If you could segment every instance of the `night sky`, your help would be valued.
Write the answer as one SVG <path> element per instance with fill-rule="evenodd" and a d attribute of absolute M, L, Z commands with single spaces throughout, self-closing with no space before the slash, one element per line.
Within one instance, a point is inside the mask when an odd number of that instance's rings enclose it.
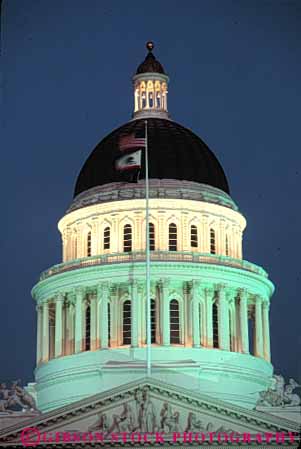
<path fill-rule="evenodd" d="M 169 88 L 169 111 L 173 119 L 191 129 L 205 141 L 221 162 L 229 181 L 232 195 L 248 222 L 244 237 L 244 258 L 264 267 L 277 287 L 271 302 L 271 337 L 272 359 L 276 372 L 301 380 L 300 359 L 301 272 L 300 255 L 301 213 L 300 209 L 301 149 L 300 103 L 301 97 L 301 1 L 227 0 L 168 1 L 42 0 L 4 0 L 2 6 L 2 87 L 0 111 L 1 117 L 1 245 L 0 380 L 22 379 L 24 383 L 33 380 L 36 346 L 36 326 L 35 305 L 29 294 L 41 271 L 61 261 L 61 246 L 57 223 L 71 202 L 75 181 L 83 163 L 97 143 L 113 129 L 130 119 L 133 106 L 131 77 L 146 54 L 145 41 L 152 40 L 156 43 L 154 53 L 171 77 Z"/>

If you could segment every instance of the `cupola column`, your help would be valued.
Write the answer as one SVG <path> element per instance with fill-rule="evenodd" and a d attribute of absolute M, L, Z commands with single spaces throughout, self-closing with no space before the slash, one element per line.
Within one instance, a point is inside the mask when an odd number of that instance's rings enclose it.
<path fill-rule="evenodd" d="M 255 342 L 256 342 L 255 347 L 255 355 L 258 357 L 263 357 L 263 332 L 262 311 L 262 299 L 260 296 L 256 296 L 255 301 L 255 335 L 256 333 Z"/>
<path fill-rule="evenodd" d="M 237 324 L 238 322 L 237 315 L 238 311 L 237 298 L 237 294 L 236 290 L 231 290 L 231 292 L 230 305 L 229 303 L 231 317 L 230 321 L 231 325 L 230 334 L 230 349 L 233 351 L 239 352 L 240 348 L 239 349 L 238 334 Z"/>
<path fill-rule="evenodd" d="M 269 303 L 268 301 L 264 301 L 263 306 L 263 326 L 264 346 L 264 358 L 269 362 L 271 361 L 270 344 L 270 339 L 269 318 Z"/>
<path fill-rule="evenodd" d="M 109 283 L 104 283 L 99 286 L 97 291 L 98 307 L 99 313 L 98 317 L 98 321 L 100 341 L 100 345 L 101 349 L 108 349 L 108 305 L 110 288 Z"/>
<path fill-rule="evenodd" d="M 140 324 L 138 309 L 138 286 L 137 281 L 132 281 L 131 286 L 131 346 L 134 347 L 138 347 L 138 331 Z"/>
<path fill-rule="evenodd" d="M 59 357 L 62 355 L 63 351 L 63 321 L 62 316 L 64 297 L 62 293 L 58 293 L 55 299 L 55 357 Z"/>
<path fill-rule="evenodd" d="M 224 285 L 219 285 L 218 288 L 218 325 L 219 347 L 221 349 L 229 351 L 230 347 L 229 328 L 229 311 L 228 304 L 226 296 L 226 290 Z"/>
<path fill-rule="evenodd" d="M 169 283 L 169 279 L 164 279 L 161 283 L 161 314 L 162 318 L 161 320 L 162 338 L 162 342 L 163 346 L 169 346 L 170 344 L 170 315 L 169 292 L 169 288 L 168 290 Z"/>
<path fill-rule="evenodd" d="M 198 291 L 199 287 L 199 282 L 193 279 L 192 284 L 192 334 L 193 346 L 196 347 L 200 347 L 200 311 L 199 313 L 200 308 L 200 304 Z"/>
<path fill-rule="evenodd" d="M 241 347 L 241 351 L 244 353 L 249 354 L 249 343 L 248 322 L 248 305 L 247 292 L 243 289 L 241 289 L 239 293 L 240 301 L 239 307 L 240 319 L 240 333 Z"/>
<path fill-rule="evenodd" d="M 209 349 L 213 347 L 213 309 L 214 293 L 214 289 L 212 288 L 206 288 L 205 291 L 206 302 L 207 320 L 207 340 L 206 345 Z"/>
<path fill-rule="evenodd" d="M 42 360 L 43 362 L 47 362 L 49 358 L 49 306 L 48 301 L 44 301 L 46 302 L 43 302 L 43 339 L 42 356 Z"/>
<path fill-rule="evenodd" d="M 95 291 L 92 297 L 90 302 L 91 312 L 91 350 L 96 350 L 98 346 L 97 337 L 97 317 L 98 319 L 97 312 L 97 308 L 98 310 L 97 303 L 97 299 L 95 296 Z"/>
<path fill-rule="evenodd" d="M 36 308 L 37 314 L 37 347 L 36 358 L 37 364 L 39 364 L 42 358 L 42 334 L 43 322 L 42 307 L 39 305 L 38 304 Z"/>
<path fill-rule="evenodd" d="M 75 294 L 76 294 L 75 309 L 75 352 L 78 353 L 82 351 L 83 331 L 83 309 L 84 289 L 80 287 L 78 289 L 77 287 Z"/>
<path fill-rule="evenodd" d="M 206 291 L 204 288 L 200 288 L 200 320 L 201 332 L 200 330 L 201 338 L 201 346 L 207 346 L 207 316 L 206 295 Z"/>

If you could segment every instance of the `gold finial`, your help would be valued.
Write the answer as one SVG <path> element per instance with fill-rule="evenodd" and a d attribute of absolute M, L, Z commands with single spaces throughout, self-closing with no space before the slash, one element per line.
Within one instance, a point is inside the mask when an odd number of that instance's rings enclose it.
<path fill-rule="evenodd" d="M 148 41 L 146 44 L 146 47 L 150 53 L 152 51 L 154 47 L 154 43 L 152 41 Z"/>

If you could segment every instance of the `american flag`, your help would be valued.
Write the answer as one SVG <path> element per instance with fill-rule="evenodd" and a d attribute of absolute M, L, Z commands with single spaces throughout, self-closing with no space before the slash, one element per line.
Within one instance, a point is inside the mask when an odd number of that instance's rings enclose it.
<path fill-rule="evenodd" d="M 136 137 L 135 134 L 128 134 L 120 137 L 119 142 L 119 147 L 120 151 L 124 151 L 131 150 L 131 149 L 145 147 L 145 138 Z"/>

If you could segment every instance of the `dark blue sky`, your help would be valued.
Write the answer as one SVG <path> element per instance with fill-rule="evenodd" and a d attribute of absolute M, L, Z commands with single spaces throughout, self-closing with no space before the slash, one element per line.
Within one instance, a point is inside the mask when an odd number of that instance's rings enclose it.
<path fill-rule="evenodd" d="M 276 370 L 300 380 L 300 293 L 301 289 L 300 242 L 301 216 L 300 206 L 301 156 L 300 134 L 301 66 L 301 1 L 214 0 L 179 2 L 169 0 L 146 2 L 137 1 L 73 0 L 4 0 L 2 8 L 2 46 L 1 151 L 1 275 L 0 380 L 22 378 L 24 382 L 33 380 L 35 360 L 35 307 L 29 292 L 43 269 L 60 262 L 61 248 L 57 222 L 70 203 L 77 174 L 93 147 L 112 129 L 129 120 L 132 110 L 131 76 L 146 54 L 145 42 L 150 39 L 156 43 L 155 54 L 170 74 L 169 107 L 172 118 L 200 135 L 219 158 L 227 174 L 233 199 L 237 202 L 248 223 L 244 239 L 244 258 L 265 267 L 276 286 L 271 308 L 271 334 L 272 360 Z"/>

